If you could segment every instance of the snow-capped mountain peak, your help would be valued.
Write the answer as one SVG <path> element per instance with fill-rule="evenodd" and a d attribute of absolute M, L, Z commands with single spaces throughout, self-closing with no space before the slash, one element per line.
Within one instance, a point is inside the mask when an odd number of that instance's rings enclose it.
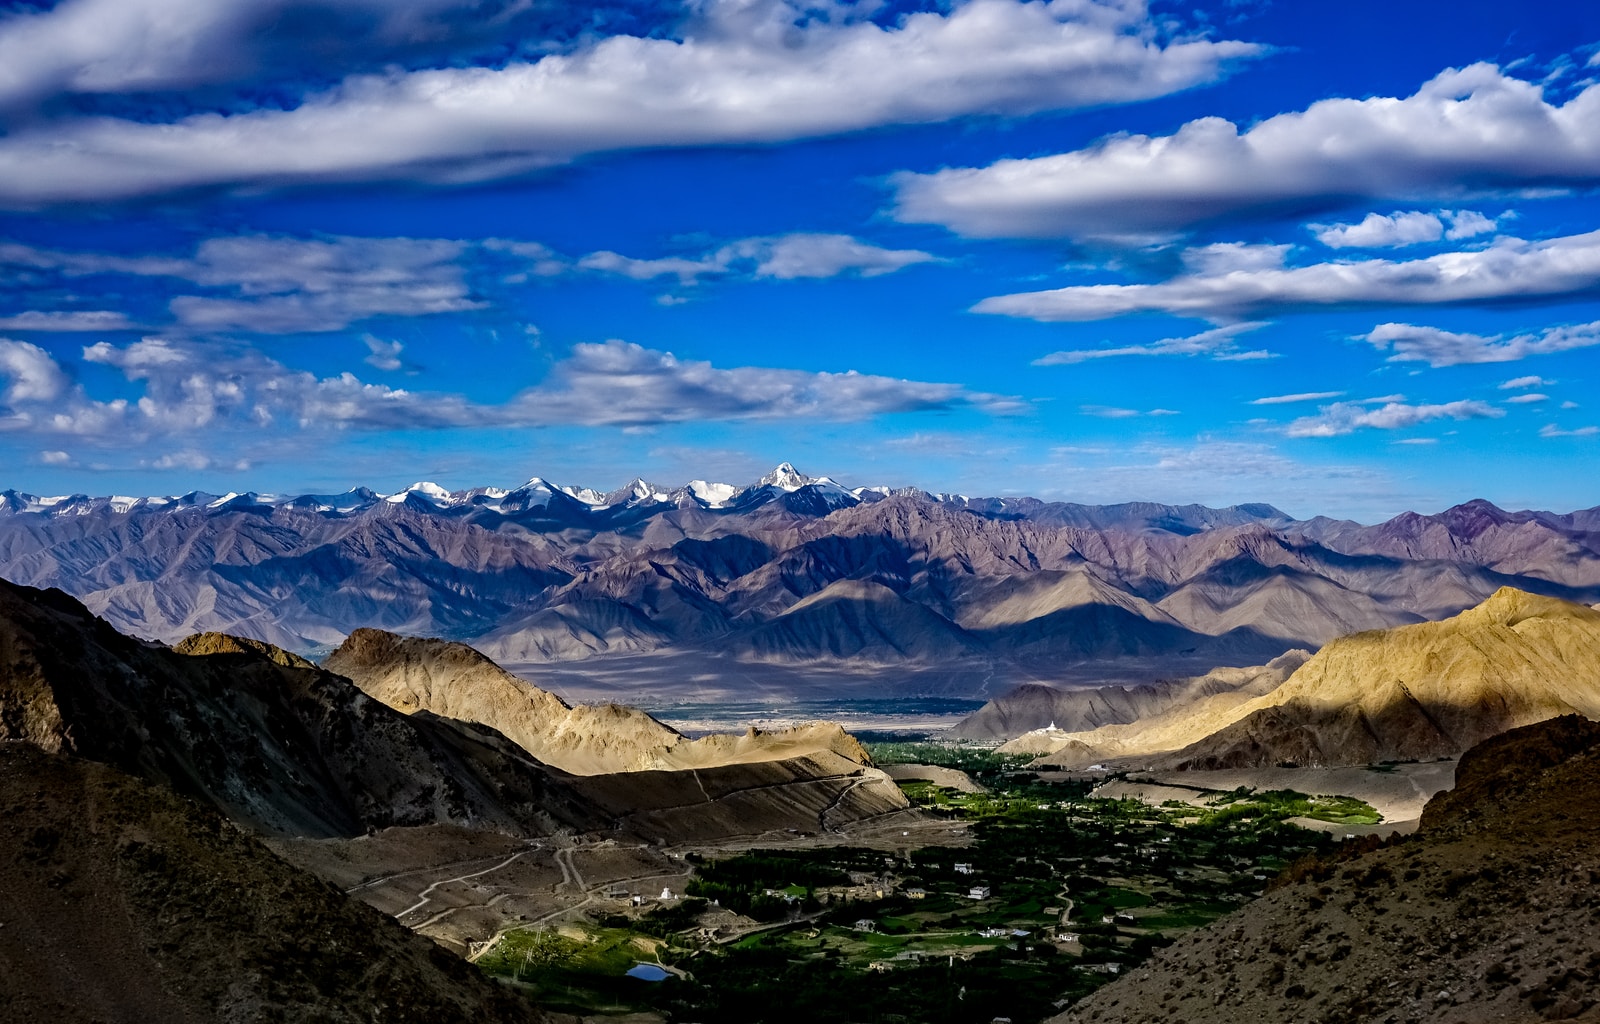
<path fill-rule="evenodd" d="M 765 486 L 776 487 L 785 491 L 792 492 L 817 481 L 799 472 L 788 461 L 781 463 L 771 472 L 761 478 L 757 486 Z"/>

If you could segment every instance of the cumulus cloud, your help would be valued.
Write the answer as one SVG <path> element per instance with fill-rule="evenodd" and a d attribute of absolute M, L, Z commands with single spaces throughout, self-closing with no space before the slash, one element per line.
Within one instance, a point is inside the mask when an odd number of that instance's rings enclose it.
<path fill-rule="evenodd" d="M 200 110 L 164 123 L 105 115 L 71 117 L 32 123 L 0 139 L 0 202 L 34 204 L 137 196 L 202 186 L 380 179 L 481 180 L 564 163 L 584 154 L 641 147 L 770 142 L 982 114 L 1014 115 L 1146 99 L 1214 80 L 1234 61 L 1260 53 L 1253 44 L 1192 38 L 1163 42 L 1141 0 L 967 0 L 946 11 L 915 12 L 883 26 L 844 5 L 804 5 L 795 0 L 709 0 L 696 6 L 679 39 L 616 35 L 532 60 L 512 60 L 500 66 L 455 66 L 352 75 L 329 89 L 304 96 L 287 109 L 264 108 L 235 113 Z"/>
<path fill-rule="evenodd" d="M 1549 396 L 1545 394 L 1536 392 L 1529 392 L 1504 399 L 1507 404 L 1528 404 L 1541 403 L 1549 400 Z"/>
<path fill-rule="evenodd" d="M 364 360 L 367 364 L 384 371 L 398 371 L 403 365 L 400 355 L 404 348 L 403 344 L 397 341 L 380 339 L 370 334 L 363 339 L 370 353 Z"/>
<path fill-rule="evenodd" d="M 1535 375 L 1517 377 L 1506 381 L 1498 386 L 1500 390 L 1516 390 L 1528 388 L 1547 386 L 1555 382 Z"/>
<path fill-rule="evenodd" d="M 565 425 L 642 426 L 701 421 L 805 419 L 851 421 L 892 413 L 970 409 L 995 414 L 1017 413 L 1026 407 L 1018 398 L 970 391 L 960 385 L 907 380 L 849 372 L 834 373 L 758 367 L 724 368 L 619 341 L 579 345 L 542 381 L 497 404 L 477 402 L 455 394 L 414 391 L 365 382 L 349 372 L 325 378 L 287 367 L 255 350 L 148 337 L 126 346 L 100 342 L 83 349 L 83 360 L 115 368 L 144 391 L 137 399 L 100 400 L 89 395 L 46 351 L 26 342 L 0 341 L 1 430 L 86 438 L 102 444 L 139 443 L 162 437 L 189 439 L 199 432 L 233 431 L 258 437 L 273 431 L 384 430 Z"/>
<path fill-rule="evenodd" d="M 0 375 L 7 379 L 7 388 L 0 396 L 8 405 L 51 402 L 67 390 L 69 383 L 67 376 L 45 350 L 31 343 L 0 338 Z"/>
<path fill-rule="evenodd" d="M 1385 430 L 1402 429 L 1441 419 L 1464 420 L 1503 417 L 1506 412 L 1480 401 L 1462 400 L 1447 403 L 1411 405 L 1393 401 L 1375 408 L 1365 403 L 1341 402 L 1322 407 L 1316 415 L 1296 419 L 1287 426 L 1285 433 L 1291 437 L 1330 437 L 1347 435 L 1366 428 Z"/>
<path fill-rule="evenodd" d="M 1341 397 L 1346 393 L 1342 391 L 1326 391 L 1322 392 L 1307 392 L 1264 397 L 1253 400 L 1248 404 L 1260 406 L 1297 403 L 1311 401 L 1319 401 Z"/>
<path fill-rule="evenodd" d="M 1094 284 L 992 297 L 975 304 L 974 311 L 1049 321 L 1089 321 L 1154 310 L 1180 316 L 1227 320 L 1270 311 L 1379 305 L 1432 305 L 1499 302 L 1584 295 L 1600 290 L 1600 231 L 1539 241 L 1504 238 L 1481 250 L 1449 252 L 1407 261 L 1372 259 L 1317 263 L 1298 267 L 1262 267 L 1258 269 L 1201 269 L 1155 284 Z"/>
<path fill-rule="evenodd" d="M 1591 85 L 1560 106 L 1546 101 L 1541 85 L 1509 77 L 1492 64 L 1443 71 L 1408 98 L 1325 99 L 1300 112 L 1280 114 L 1241 132 L 1235 124 L 1214 116 L 1191 121 L 1171 136 L 1117 135 L 1085 149 L 1043 157 L 1003 160 L 988 166 L 896 175 L 896 216 L 903 221 L 938 224 L 972 237 L 1120 237 L 1170 234 L 1219 218 L 1335 208 L 1356 200 L 1402 200 L 1482 189 L 1591 185 L 1600 180 L 1600 85 Z M 1457 220 L 1463 230 L 1477 230 L 1477 220 Z"/>
<path fill-rule="evenodd" d="M 1363 337 L 1375 348 L 1393 351 L 1389 362 L 1426 362 L 1434 368 L 1457 365 L 1512 362 L 1539 355 L 1545 355 L 1600 345 L 1600 321 L 1583 324 L 1556 326 L 1540 332 L 1507 337 L 1445 331 L 1437 328 L 1398 323 L 1383 323 Z M 1536 386 L 1548 383 L 1537 377 L 1526 377 L 1507 382 L 1505 388 Z"/>
<path fill-rule="evenodd" d="M 1241 334 L 1264 327 L 1266 323 L 1254 322 L 1228 325 L 1185 337 L 1163 339 L 1152 343 L 1096 349 L 1081 349 L 1057 351 L 1034 360 L 1033 366 L 1072 365 L 1093 360 L 1132 356 L 1203 355 L 1219 361 L 1238 361 L 1270 358 L 1272 353 L 1262 350 L 1240 350 L 1234 340 Z"/>
<path fill-rule="evenodd" d="M 1372 212 L 1356 224 L 1308 225 L 1319 241 L 1330 248 L 1373 248 L 1398 247 L 1447 239 L 1456 241 L 1496 230 L 1498 221 L 1475 211 L 1465 210 L 1445 210 L 1438 213 L 1414 211 L 1385 215 Z"/>

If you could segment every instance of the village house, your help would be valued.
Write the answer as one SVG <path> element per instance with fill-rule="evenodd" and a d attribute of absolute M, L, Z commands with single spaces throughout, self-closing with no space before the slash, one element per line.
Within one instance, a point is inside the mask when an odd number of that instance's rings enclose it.
<path fill-rule="evenodd" d="M 970 875 L 974 873 L 973 865 L 969 863 L 955 863 L 954 870 L 957 874 Z"/>
<path fill-rule="evenodd" d="M 970 899 L 977 900 L 989 899 L 992 894 L 992 889 L 988 886 L 972 886 L 969 890 L 968 894 Z"/>
<path fill-rule="evenodd" d="M 869 919 L 861 919 L 856 921 L 852 927 L 856 932 L 873 933 L 877 931 L 876 921 Z"/>

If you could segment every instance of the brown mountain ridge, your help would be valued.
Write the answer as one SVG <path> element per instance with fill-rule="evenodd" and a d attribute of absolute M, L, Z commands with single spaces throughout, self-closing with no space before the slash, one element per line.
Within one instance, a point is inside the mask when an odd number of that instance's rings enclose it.
<path fill-rule="evenodd" d="M 1453 756 L 1507 729 L 1567 714 L 1600 718 L 1600 610 L 1504 587 L 1478 606 L 1446 620 L 1354 634 L 1328 643 L 1278 687 L 1244 702 L 1213 694 L 1132 723 L 1055 736 L 1043 763 L 1070 766 L 1105 761 L 1182 768 L 1264 767 L 1277 764 L 1340 765 Z"/>

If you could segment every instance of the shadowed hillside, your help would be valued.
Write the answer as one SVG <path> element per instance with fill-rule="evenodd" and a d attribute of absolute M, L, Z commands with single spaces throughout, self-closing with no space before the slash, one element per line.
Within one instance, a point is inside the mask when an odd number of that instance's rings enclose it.
<path fill-rule="evenodd" d="M 541 1021 L 542 1015 L 437 945 L 284 862 L 216 813 L 112 768 L 16 742 L 0 742 L 0 991 L 0 1018 L 11 1024 L 196 1024 L 273 1021 L 336 1024 Z"/>
<path fill-rule="evenodd" d="M 1458 788 L 1429 802 L 1419 834 L 1368 850 L 1350 843 L 1342 854 L 1296 865 L 1267 896 L 1173 945 L 1055 1019 L 1053 1024 L 1138 1024 L 1183 1020 L 1193 1024 L 1236 1024 L 1240 1021 L 1404 1021 L 1422 1024 L 1485 1024 L 1490 1021 L 1593 1020 L 1600 1011 L 1600 935 L 1593 926 L 1600 913 L 1600 724 L 1569 716 L 1514 730 L 1470 750 L 1458 768 Z"/>

